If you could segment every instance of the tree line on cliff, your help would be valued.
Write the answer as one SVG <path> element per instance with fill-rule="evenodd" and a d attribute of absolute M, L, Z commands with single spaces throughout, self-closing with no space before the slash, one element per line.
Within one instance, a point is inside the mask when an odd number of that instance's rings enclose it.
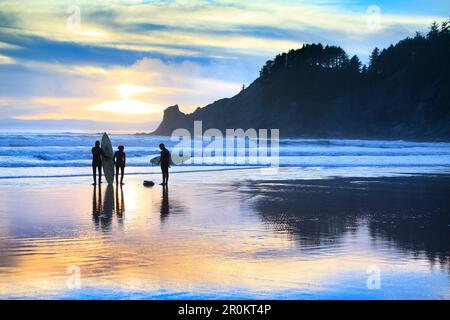
<path fill-rule="evenodd" d="M 262 67 L 259 78 L 234 97 L 219 100 L 190 114 L 182 114 L 176 106 L 166 109 L 163 121 L 154 134 L 170 134 L 173 129 L 183 127 L 191 129 L 193 120 L 202 120 L 205 128 L 279 128 L 281 136 L 372 138 L 450 139 L 450 19 L 439 24 L 433 23 L 426 34 L 418 33 L 384 49 L 374 48 L 367 65 L 363 65 L 356 55 L 350 57 L 341 47 L 319 44 L 306 44 L 302 48 L 279 54 Z"/>

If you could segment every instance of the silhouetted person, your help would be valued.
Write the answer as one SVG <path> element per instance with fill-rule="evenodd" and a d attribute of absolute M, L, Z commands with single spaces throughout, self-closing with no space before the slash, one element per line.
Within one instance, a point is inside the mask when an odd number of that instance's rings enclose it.
<path fill-rule="evenodd" d="M 169 174 L 169 169 L 171 161 L 171 155 L 168 149 L 167 150 L 164 144 L 160 144 L 159 147 L 161 149 L 160 160 L 161 169 L 163 178 L 163 182 L 159 185 L 166 185 L 168 184 Z"/>
<path fill-rule="evenodd" d="M 94 146 L 91 151 L 92 151 L 92 155 L 93 157 L 92 161 L 93 177 L 94 181 L 93 185 L 96 185 L 96 172 L 98 169 L 99 179 L 99 184 L 101 183 L 102 175 L 102 159 L 105 155 L 103 150 L 100 146 L 100 142 L 96 141 Z"/>
<path fill-rule="evenodd" d="M 126 164 L 126 156 L 124 151 L 124 146 L 119 146 L 117 151 L 114 153 L 114 157 L 113 158 L 116 170 L 116 183 L 118 183 L 118 181 L 119 168 L 121 172 L 121 185 L 123 185 L 124 172 Z"/>

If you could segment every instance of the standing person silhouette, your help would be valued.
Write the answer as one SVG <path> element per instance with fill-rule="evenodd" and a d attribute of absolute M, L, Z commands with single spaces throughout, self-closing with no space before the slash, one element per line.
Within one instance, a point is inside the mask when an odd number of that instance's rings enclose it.
<path fill-rule="evenodd" d="M 92 161 L 93 177 L 94 182 L 93 185 L 97 185 L 96 176 L 96 172 L 98 169 L 99 179 L 99 184 L 101 184 L 102 176 L 102 158 L 105 157 L 103 149 L 100 146 L 100 141 L 96 141 L 94 146 L 91 151 L 93 157 Z"/>
<path fill-rule="evenodd" d="M 124 150 L 124 146 L 119 146 L 118 149 L 114 154 L 113 158 L 116 170 L 116 184 L 118 184 L 119 180 L 118 181 L 119 168 L 121 172 L 121 185 L 124 185 L 123 181 L 124 175 L 124 171 L 126 164 L 126 156 Z"/>
<path fill-rule="evenodd" d="M 161 153 L 160 156 L 161 162 L 160 162 L 163 179 L 163 181 L 160 185 L 166 186 L 168 184 L 169 174 L 169 169 L 171 161 L 171 155 L 168 149 L 167 150 L 164 144 L 160 144 L 159 147 L 161 149 Z"/>

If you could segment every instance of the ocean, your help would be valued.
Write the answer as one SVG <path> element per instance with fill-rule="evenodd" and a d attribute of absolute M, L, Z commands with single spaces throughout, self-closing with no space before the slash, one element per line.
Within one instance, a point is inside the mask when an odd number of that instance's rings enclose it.
<path fill-rule="evenodd" d="M 124 145 L 128 158 L 125 185 L 91 185 L 91 148 L 102 134 L 84 133 L 16 133 L 0 133 L 0 298 L 9 299 L 449 299 L 450 295 L 450 223 L 448 193 L 450 160 L 450 143 L 321 139 L 283 139 L 279 141 L 280 170 L 269 170 L 257 164 L 183 164 L 172 167 L 168 187 L 141 185 L 144 178 L 161 182 L 160 168 L 150 166 L 149 160 L 158 154 L 158 143 L 165 143 L 172 151 L 175 144 L 169 137 L 126 134 L 110 134 L 113 146 Z"/>
<path fill-rule="evenodd" d="M 438 142 L 423 142 L 362 140 L 315 139 L 279 139 L 279 166 L 300 168 L 309 174 L 313 171 L 320 177 L 330 175 L 356 175 L 400 173 L 431 173 L 448 172 L 450 165 L 450 143 Z M 56 177 L 87 176 L 91 174 L 91 148 L 97 140 L 101 140 L 101 134 L 92 133 L 4 132 L 0 134 L 0 179 L 24 178 L 37 177 L 41 178 Z M 124 145 L 127 156 L 127 174 L 152 174 L 160 171 L 150 165 L 150 159 L 159 154 L 158 144 L 163 143 L 171 149 L 177 144 L 168 137 L 133 134 L 110 134 L 115 149 L 118 145 Z M 190 163 L 178 165 L 172 168 L 172 172 L 223 170 L 253 168 L 262 164 L 249 163 L 248 159 L 242 163 L 210 163 L 206 159 L 200 163 Z M 250 147 L 246 144 L 246 155 L 250 154 Z"/>

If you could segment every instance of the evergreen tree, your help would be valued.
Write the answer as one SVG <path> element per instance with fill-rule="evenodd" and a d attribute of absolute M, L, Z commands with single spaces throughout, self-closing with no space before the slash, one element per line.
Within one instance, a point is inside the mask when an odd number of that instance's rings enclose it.
<path fill-rule="evenodd" d="M 371 53 L 370 57 L 369 58 L 369 66 L 368 71 L 371 73 L 377 73 L 379 72 L 378 67 L 378 61 L 380 56 L 380 52 L 378 48 L 376 46 Z"/>
<path fill-rule="evenodd" d="M 430 30 L 427 35 L 427 38 L 430 39 L 435 39 L 439 34 L 439 25 L 435 22 L 433 22 L 430 28 Z"/>
<path fill-rule="evenodd" d="M 359 58 L 355 55 L 349 60 L 348 67 L 348 69 L 352 72 L 356 73 L 360 73 L 362 64 Z"/>

